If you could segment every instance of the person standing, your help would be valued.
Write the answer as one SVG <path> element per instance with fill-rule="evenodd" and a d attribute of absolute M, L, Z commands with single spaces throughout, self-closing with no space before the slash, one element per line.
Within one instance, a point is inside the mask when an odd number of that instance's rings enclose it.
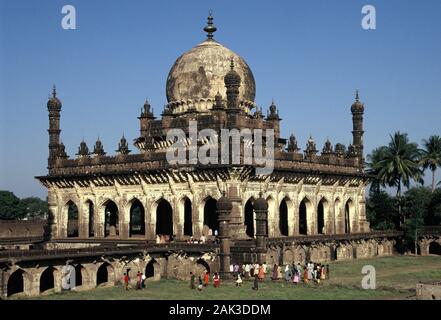
<path fill-rule="evenodd" d="M 145 274 L 141 273 L 141 279 L 142 283 L 141 284 L 141 288 L 145 288 L 145 282 L 146 278 Z"/>
<path fill-rule="evenodd" d="M 305 265 L 303 275 L 303 280 L 305 284 L 306 282 L 306 285 L 309 281 L 308 276 L 309 274 L 307 265 L 306 267 Z"/>
<path fill-rule="evenodd" d="M 198 279 L 199 284 L 198 285 L 198 291 L 202 291 L 203 287 L 203 284 L 201 276 L 199 276 Z"/>
<path fill-rule="evenodd" d="M 204 275 L 204 287 L 207 287 L 209 283 L 209 273 L 207 270 Z"/>
<path fill-rule="evenodd" d="M 254 284 L 252 288 L 254 290 L 258 290 L 259 284 L 259 279 L 257 274 L 255 274 L 254 277 Z"/>
<path fill-rule="evenodd" d="M 264 281 L 265 275 L 263 266 L 262 263 L 259 267 L 258 275 L 260 280 L 260 281 Z"/>
<path fill-rule="evenodd" d="M 213 279 L 213 283 L 215 288 L 218 288 L 220 284 L 220 278 L 218 274 L 219 273 L 215 273 Z"/>
<path fill-rule="evenodd" d="M 127 273 L 124 273 L 123 278 L 123 280 L 126 292 L 128 290 L 128 286 L 129 280 Z"/>
<path fill-rule="evenodd" d="M 311 280 L 312 280 L 313 275 L 313 271 L 314 267 L 312 263 L 313 262 L 309 262 L 307 266 L 307 275 L 308 281 Z"/>
<path fill-rule="evenodd" d="M 195 286 L 195 276 L 192 271 L 191 273 L 190 271 L 190 287 L 193 291 L 196 287 Z"/>
<path fill-rule="evenodd" d="M 291 277 L 290 272 L 290 270 L 289 265 L 286 265 L 285 268 L 285 275 L 284 275 L 286 283 L 287 282 L 289 282 Z"/>
<path fill-rule="evenodd" d="M 330 273 L 329 264 L 327 264 L 326 267 L 326 273 L 327 279 L 330 279 Z"/>
<path fill-rule="evenodd" d="M 141 280 L 142 282 L 141 275 L 141 274 L 138 270 L 137 275 L 137 284 L 136 289 L 139 290 L 141 289 Z"/>
<path fill-rule="evenodd" d="M 327 279 L 326 278 L 326 267 L 323 265 L 321 265 L 320 279 L 323 280 Z"/>
<path fill-rule="evenodd" d="M 237 276 L 236 283 L 236 287 L 241 287 L 242 283 L 242 280 L 240 272 Z"/>
<path fill-rule="evenodd" d="M 247 264 L 245 266 L 245 277 L 247 280 L 250 276 L 250 266 L 251 265 Z"/>
<path fill-rule="evenodd" d="M 272 275 L 272 279 L 273 281 L 277 281 L 278 279 L 278 265 L 276 264 L 275 263 L 273 268 Z"/>
<path fill-rule="evenodd" d="M 296 285 L 298 284 L 300 276 L 299 271 L 296 269 L 295 268 L 293 279 L 293 284 Z"/>

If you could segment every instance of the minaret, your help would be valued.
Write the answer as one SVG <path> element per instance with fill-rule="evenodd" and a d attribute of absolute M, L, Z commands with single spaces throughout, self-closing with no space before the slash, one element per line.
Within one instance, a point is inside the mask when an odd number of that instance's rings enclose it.
<path fill-rule="evenodd" d="M 234 69 L 234 60 L 232 56 L 231 58 L 230 69 L 228 73 L 224 76 L 224 81 L 226 89 L 227 101 L 227 112 L 238 112 L 240 111 L 238 98 L 239 94 L 239 89 L 241 82 L 241 78 L 238 73 Z"/>
<path fill-rule="evenodd" d="M 47 106 L 49 114 L 49 127 L 48 131 L 49 135 L 49 148 L 48 169 L 52 168 L 55 163 L 57 157 L 59 152 L 60 142 L 60 115 L 62 104 L 60 100 L 56 96 L 56 89 L 55 85 L 53 86 L 52 97 L 47 101 Z"/>
<path fill-rule="evenodd" d="M 352 104 L 351 109 L 353 125 L 353 130 L 352 132 L 353 136 L 353 140 L 352 144 L 355 152 L 358 158 L 358 163 L 360 168 L 363 168 L 364 164 L 363 151 L 363 135 L 364 133 L 363 128 L 363 124 L 364 104 L 360 102 L 358 89 L 356 95 L 355 102 Z"/>

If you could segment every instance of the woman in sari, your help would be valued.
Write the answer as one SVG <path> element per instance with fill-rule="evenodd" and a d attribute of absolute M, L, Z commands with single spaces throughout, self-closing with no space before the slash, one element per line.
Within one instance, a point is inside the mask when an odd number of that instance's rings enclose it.
<path fill-rule="evenodd" d="M 304 283 L 308 283 L 309 279 L 308 278 L 308 273 L 309 275 L 308 270 L 308 269 L 305 265 L 303 276 L 304 280 Z"/>
<path fill-rule="evenodd" d="M 260 280 L 263 281 L 265 276 L 263 265 L 260 265 L 258 271 L 258 275 Z"/>
<path fill-rule="evenodd" d="M 326 278 L 326 269 L 324 265 L 322 265 L 321 268 L 321 274 L 320 272 L 321 278 L 320 276 L 321 280 L 325 280 Z"/>
<path fill-rule="evenodd" d="M 291 278 L 291 274 L 289 265 L 286 265 L 285 268 L 285 281 L 288 282 L 289 282 Z"/>
<path fill-rule="evenodd" d="M 278 279 L 278 265 L 276 264 L 275 263 L 273 268 L 272 275 L 272 279 L 273 281 L 277 281 Z"/>
<path fill-rule="evenodd" d="M 299 281 L 300 276 L 299 275 L 299 271 L 296 269 L 295 268 L 293 279 L 292 281 L 294 285 L 297 285 Z"/>

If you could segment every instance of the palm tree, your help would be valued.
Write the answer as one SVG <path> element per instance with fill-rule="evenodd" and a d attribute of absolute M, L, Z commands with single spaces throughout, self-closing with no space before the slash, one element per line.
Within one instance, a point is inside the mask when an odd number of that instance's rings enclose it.
<path fill-rule="evenodd" d="M 441 166 L 441 137 L 437 135 L 432 135 L 434 136 L 430 136 L 428 140 L 424 139 L 423 142 L 424 149 L 422 151 L 422 155 L 420 161 L 425 171 L 429 167 L 432 172 L 432 194 L 435 189 L 435 173 L 437 168 Z"/>
<path fill-rule="evenodd" d="M 367 160 L 366 165 L 368 169 L 367 171 L 370 175 L 374 177 L 371 183 L 370 190 L 371 191 L 377 193 L 381 192 L 380 191 L 380 187 L 385 185 L 386 183 L 383 182 L 379 176 L 380 167 L 379 167 L 378 163 L 385 158 L 385 156 L 387 148 L 386 146 L 382 146 L 373 150 L 371 154 L 367 155 Z"/>
<path fill-rule="evenodd" d="M 397 187 L 398 212 L 401 219 L 401 202 L 402 186 L 409 188 L 410 181 L 413 180 L 422 184 L 423 170 L 419 166 L 420 151 L 416 143 L 410 143 L 407 134 L 402 134 L 399 131 L 390 136 L 391 140 L 388 145 L 375 149 L 373 153 L 367 158 L 372 162 L 368 165 L 370 168 L 368 172 L 375 174 L 378 185 L 384 186 Z"/>

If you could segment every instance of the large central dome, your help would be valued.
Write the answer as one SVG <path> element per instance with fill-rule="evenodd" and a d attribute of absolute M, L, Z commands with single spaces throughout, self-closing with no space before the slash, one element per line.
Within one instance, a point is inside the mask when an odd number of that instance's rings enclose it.
<path fill-rule="evenodd" d="M 241 83 L 238 100 L 244 105 L 253 105 L 255 97 L 255 81 L 251 70 L 247 64 L 240 56 L 216 41 L 212 39 L 212 33 L 215 29 L 210 23 L 210 16 L 209 19 L 209 26 L 204 29 L 208 32 L 208 39 L 182 55 L 177 59 L 170 71 L 167 79 L 166 88 L 167 99 L 172 109 L 191 105 L 197 109 L 205 110 L 211 108 L 210 102 L 214 101 L 215 95 L 219 92 L 226 99 L 226 90 L 224 82 L 224 78 L 230 69 L 231 58 L 234 60 L 235 70 L 241 77 Z"/>

